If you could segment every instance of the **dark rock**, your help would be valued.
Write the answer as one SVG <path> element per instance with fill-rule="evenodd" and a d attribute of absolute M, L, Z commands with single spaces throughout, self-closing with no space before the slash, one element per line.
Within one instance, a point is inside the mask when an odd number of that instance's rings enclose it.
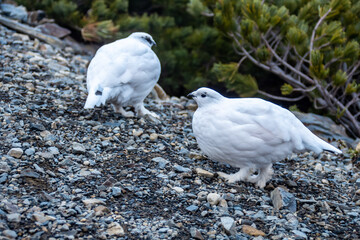
<path fill-rule="evenodd" d="M 43 131 L 47 129 L 44 127 L 45 126 L 39 123 L 31 123 L 30 125 L 30 129 L 36 130 L 39 131 Z"/>
<path fill-rule="evenodd" d="M 57 37 L 58 38 L 63 38 L 72 33 L 71 32 L 71 31 L 67 29 L 62 27 L 55 23 L 46 23 L 41 25 L 40 25 L 35 28 L 38 29 L 42 32 L 42 33 Z"/>
<path fill-rule="evenodd" d="M 36 178 L 40 178 L 40 175 L 36 172 L 31 169 L 26 169 L 22 171 L 21 172 L 21 176 L 24 177 Z"/>

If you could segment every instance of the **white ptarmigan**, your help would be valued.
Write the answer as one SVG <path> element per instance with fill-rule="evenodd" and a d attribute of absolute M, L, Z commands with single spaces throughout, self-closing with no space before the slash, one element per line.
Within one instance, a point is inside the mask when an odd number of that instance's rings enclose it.
<path fill-rule="evenodd" d="M 160 62 L 156 54 L 152 51 L 151 47 L 157 44 L 149 34 L 141 32 L 136 32 L 125 38 L 105 45 L 99 48 L 89 65 L 87 73 L 87 84 L 88 96 L 84 108 L 87 109 L 96 106 L 104 105 L 107 102 L 111 103 L 115 112 L 121 113 L 124 117 L 131 117 L 135 115 L 132 111 L 127 111 L 122 107 L 131 106 L 135 107 L 135 112 L 140 116 L 148 114 L 158 118 L 156 114 L 151 112 L 145 108 L 143 102 L 146 97 L 151 91 L 159 78 L 161 70 Z"/>
<path fill-rule="evenodd" d="M 322 140 L 315 135 L 308 129 L 288 110 L 267 101 L 257 98 L 227 98 L 212 89 L 206 88 L 201 88 L 187 95 L 197 101 L 198 107 L 193 116 L 192 125 L 194 135 L 201 150 L 212 160 L 228 164 L 232 166 L 240 169 L 237 173 L 231 174 L 219 173 L 220 176 L 232 183 L 242 180 L 254 183 L 262 189 L 273 174 L 272 163 L 283 159 L 293 152 L 300 152 L 309 150 L 319 153 L 325 150 L 336 153 L 342 153 L 340 150 Z M 257 170 L 258 175 L 251 175 Z"/>

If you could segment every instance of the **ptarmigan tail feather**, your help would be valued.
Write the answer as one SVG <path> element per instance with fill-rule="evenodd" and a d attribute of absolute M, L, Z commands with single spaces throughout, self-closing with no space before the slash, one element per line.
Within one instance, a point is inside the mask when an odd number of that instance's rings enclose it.
<path fill-rule="evenodd" d="M 319 153 L 323 151 L 327 151 L 340 154 L 342 153 L 342 151 L 328 143 L 321 139 L 315 135 L 308 129 L 305 130 L 307 131 L 303 133 L 303 141 L 306 148 L 315 152 L 315 153 Z"/>
<path fill-rule="evenodd" d="M 319 138 L 318 137 L 318 141 L 324 151 L 329 151 L 329 152 L 341 154 L 342 152 L 342 151 L 328 143 Z"/>

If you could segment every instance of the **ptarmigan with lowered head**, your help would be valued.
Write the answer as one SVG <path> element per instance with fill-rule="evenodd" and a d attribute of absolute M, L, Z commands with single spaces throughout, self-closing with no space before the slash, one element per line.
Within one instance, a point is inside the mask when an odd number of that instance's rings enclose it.
<path fill-rule="evenodd" d="M 141 32 L 135 32 L 126 38 L 118 40 L 109 44 L 102 46 L 91 61 L 88 68 L 87 75 L 87 84 L 88 96 L 84 108 L 88 109 L 97 106 L 103 105 L 107 102 L 111 103 L 115 112 L 121 113 L 123 116 L 130 117 L 135 115 L 130 111 L 125 111 L 124 107 L 129 106 L 133 106 L 136 113 L 140 116 L 148 114 L 158 118 L 156 114 L 151 112 L 144 107 L 143 100 L 149 94 L 159 78 L 161 70 L 160 62 L 156 54 L 152 51 L 151 47 L 157 44 L 149 34 Z"/>
<path fill-rule="evenodd" d="M 224 173 L 218 173 L 231 183 L 242 180 L 254 183 L 261 188 L 265 186 L 267 181 L 270 179 L 273 172 L 272 163 L 283 159 L 293 152 L 300 152 L 310 150 L 319 153 L 323 151 L 328 151 L 341 154 L 340 150 L 322 140 L 315 135 L 308 129 L 288 110 L 267 101 L 257 98 L 227 98 L 212 89 L 206 88 L 201 88 L 196 91 L 192 92 L 188 96 L 193 98 L 198 104 L 198 108 L 193 115 L 192 128 L 200 149 L 211 159 L 219 162 L 226 163 L 232 166 L 240 169 L 237 173 L 229 175 Z M 257 170 L 258 175 L 251 175 Z"/>

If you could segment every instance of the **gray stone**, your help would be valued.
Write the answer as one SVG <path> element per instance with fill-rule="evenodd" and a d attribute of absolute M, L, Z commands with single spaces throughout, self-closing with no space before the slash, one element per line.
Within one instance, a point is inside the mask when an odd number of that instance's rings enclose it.
<path fill-rule="evenodd" d="M 46 159 L 51 159 L 55 156 L 50 152 L 38 152 L 37 154 L 42 157 Z"/>
<path fill-rule="evenodd" d="M 85 147 L 81 144 L 76 142 L 73 142 L 72 147 L 74 153 L 77 153 L 82 154 L 86 152 L 86 151 Z"/>
<path fill-rule="evenodd" d="M 198 206 L 194 205 L 191 205 L 187 207 L 186 210 L 192 212 L 196 212 L 194 211 L 198 210 Z"/>
<path fill-rule="evenodd" d="M 284 189 L 280 187 L 278 187 L 271 192 L 271 197 L 273 205 L 276 210 L 283 208 L 289 209 L 292 212 L 296 212 L 297 205 L 296 204 L 296 199 L 294 195 L 288 192 Z"/>
<path fill-rule="evenodd" d="M 188 168 L 178 165 L 176 165 L 173 167 L 175 171 L 179 172 L 183 172 L 181 173 L 186 172 L 191 172 L 191 170 L 192 169 Z"/>
<path fill-rule="evenodd" d="M 360 178 L 358 178 L 355 183 L 357 187 L 360 187 Z"/>
<path fill-rule="evenodd" d="M 10 213 L 12 214 L 7 214 L 6 216 L 8 221 L 14 223 L 19 223 L 21 220 L 21 215 L 18 213 Z"/>
<path fill-rule="evenodd" d="M 8 16 L 15 19 L 25 22 L 27 21 L 28 14 L 26 8 L 23 6 L 17 6 L 10 4 L 2 3 L 4 4 L 0 4 L 0 7 L 4 15 Z"/>
<path fill-rule="evenodd" d="M 298 230 L 292 230 L 293 234 L 294 232 L 295 238 L 296 239 L 308 239 L 307 235 L 304 233 Z"/>
<path fill-rule="evenodd" d="M 5 162 L 0 162 L 0 173 L 7 172 L 9 172 L 11 170 L 7 163 Z"/>
<path fill-rule="evenodd" d="M 3 231 L 2 234 L 7 237 L 11 238 L 15 238 L 17 237 L 17 233 L 16 232 L 12 230 L 7 229 Z"/>
<path fill-rule="evenodd" d="M 255 219 L 260 219 L 261 220 L 265 219 L 265 213 L 262 211 L 258 211 L 257 213 L 252 215 L 251 217 Z"/>
<path fill-rule="evenodd" d="M 171 229 L 167 227 L 162 227 L 164 228 L 161 228 L 157 231 L 160 233 L 166 233 Z"/>
<path fill-rule="evenodd" d="M 49 147 L 48 150 L 51 154 L 55 155 L 60 154 L 60 153 L 57 147 Z"/>
<path fill-rule="evenodd" d="M 236 231 L 235 230 L 235 220 L 231 217 L 225 216 L 227 217 L 222 217 L 220 218 L 221 224 L 226 233 L 230 235 L 234 235 Z"/>
<path fill-rule="evenodd" d="M 205 191 L 200 191 L 197 195 L 198 200 L 201 201 L 207 200 L 207 197 L 209 193 Z"/>
<path fill-rule="evenodd" d="M 29 148 L 25 150 L 25 154 L 29 156 L 31 156 L 35 154 L 35 148 Z"/>
<path fill-rule="evenodd" d="M 117 197 L 122 195 L 122 189 L 118 187 L 114 187 L 110 188 L 112 189 L 112 195 L 115 197 Z"/>
<path fill-rule="evenodd" d="M 191 227 L 190 229 L 190 233 L 191 237 L 193 237 L 195 239 L 202 240 L 204 239 L 200 231 L 195 228 L 196 227 Z"/>
<path fill-rule="evenodd" d="M 161 157 L 156 157 L 151 160 L 158 163 L 158 167 L 161 169 L 164 169 L 167 163 L 168 165 L 169 161 Z"/>
<path fill-rule="evenodd" d="M 5 182 L 6 182 L 8 175 L 7 173 L 4 173 L 0 175 L 0 182 L 1 184 Z"/>
<path fill-rule="evenodd" d="M 169 177 L 165 174 L 160 173 L 160 175 L 159 173 L 156 177 L 164 179 L 167 179 Z"/>

